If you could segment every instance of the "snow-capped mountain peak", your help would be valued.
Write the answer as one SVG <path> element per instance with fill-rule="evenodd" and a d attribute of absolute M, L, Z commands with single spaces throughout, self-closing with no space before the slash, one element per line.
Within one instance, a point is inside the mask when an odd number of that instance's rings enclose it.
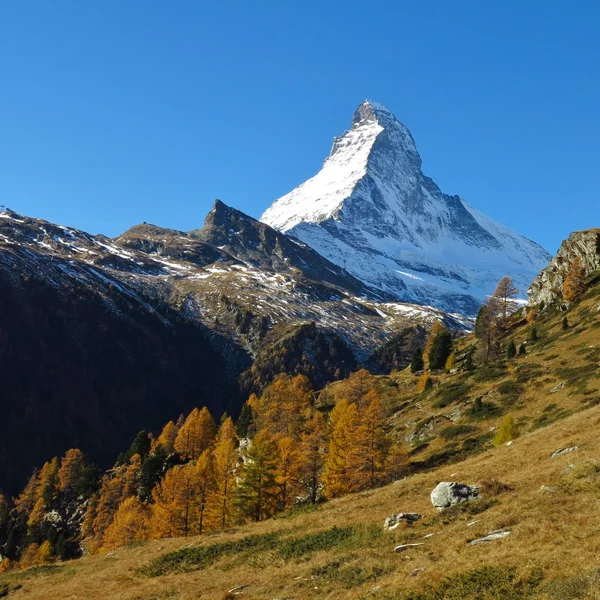
<path fill-rule="evenodd" d="M 443 309 L 473 313 L 484 296 L 492 292 L 497 281 L 506 274 L 513 276 L 524 293 L 532 279 L 549 260 L 549 254 L 537 244 L 497 223 L 474 209 L 458 196 L 443 194 L 435 183 L 421 172 L 421 159 L 410 131 L 382 104 L 367 99 L 355 111 L 350 129 L 334 140 L 331 152 L 316 175 L 274 203 L 261 217 L 262 221 L 304 242 L 369 285 L 393 294 L 399 299 L 433 305 Z"/>

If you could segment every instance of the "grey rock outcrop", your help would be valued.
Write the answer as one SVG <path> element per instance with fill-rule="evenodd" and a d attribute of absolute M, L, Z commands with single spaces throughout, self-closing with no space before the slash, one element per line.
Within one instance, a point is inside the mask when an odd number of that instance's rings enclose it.
<path fill-rule="evenodd" d="M 562 289 L 564 281 L 570 266 L 576 258 L 580 259 L 582 265 L 588 273 L 600 269 L 600 229 L 591 229 L 572 233 L 562 244 L 556 256 L 552 258 L 549 264 L 533 281 L 528 291 L 529 295 L 529 305 L 533 307 L 563 305 Z"/>
<path fill-rule="evenodd" d="M 453 482 L 440 482 L 430 494 L 432 504 L 439 510 L 453 506 L 473 499 L 479 497 L 479 490 L 478 486 L 469 485 Z"/>

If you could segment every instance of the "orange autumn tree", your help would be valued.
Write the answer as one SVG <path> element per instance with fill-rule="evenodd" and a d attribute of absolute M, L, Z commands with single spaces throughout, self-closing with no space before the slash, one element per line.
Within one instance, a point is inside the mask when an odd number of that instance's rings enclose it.
<path fill-rule="evenodd" d="M 216 425 L 210 413 L 205 406 L 200 410 L 196 408 L 192 410 L 179 430 L 174 443 L 175 450 L 180 454 L 183 459 L 195 460 L 207 449 L 208 449 L 216 434 Z"/>
<path fill-rule="evenodd" d="M 301 457 L 300 476 L 305 492 L 312 503 L 316 503 L 318 499 L 325 456 L 324 423 L 324 418 L 320 412 L 315 411 L 306 424 L 300 440 L 300 453 Z"/>
<path fill-rule="evenodd" d="M 145 541 L 149 538 L 150 531 L 149 524 L 149 508 L 138 500 L 134 495 L 125 499 L 119 506 L 110 525 L 107 529 L 103 537 L 102 547 L 106 549 L 110 549 L 136 542 Z"/>
<path fill-rule="evenodd" d="M 570 265 L 563 284 L 563 297 L 566 302 L 572 302 L 580 297 L 585 292 L 585 285 L 586 271 L 579 257 L 576 257 Z"/>
<path fill-rule="evenodd" d="M 69 449 L 65 454 L 61 461 L 60 468 L 58 472 L 58 489 L 62 492 L 71 492 L 76 494 L 80 493 L 84 481 L 85 473 L 85 463 L 83 453 L 78 449 Z"/>
<path fill-rule="evenodd" d="M 349 477 L 349 467 L 348 458 L 353 438 L 355 434 L 357 415 L 357 405 L 344 399 L 336 404 L 331 413 L 331 435 L 324 467 L 323 480 L 325 495 L 329 498 L 338 497 L 349 493 L 352 489 Z"/>
<path fill-rule="evenodd" d="M 137 454 L 131 457 L 129 464 L 122 465 L 104 475 L 99 493 L 90 499 L 82 525 L 82 529 L 89 538 L 89 551 L 95 551 L 102 546 L 104 535 L 111 523 L 120 505 L 126 498 L 136 495 L 139 482 L 141 467 L 141 458 Z"/>
<path fill-rule="evenodd" d="M 298 438 L 308 410 L 310 406 L 312 387 L 307 377 L 300 375 L 293 377 L 284 374 L 278 376 L 264 391 L 260 398 L 253 394 L 248 401 L 258 429 L 266 428 L 273 434 L 281 434 Z"/>
<path fill-rule="evenodd" d="M 302 459 L 297 442 L 293 437 L 280 435 L 276 439 L 278 451 L 278 461 L 276 475 L 276 480 L 279 486 L 279 510 L 285 510 L 291 506 L 296 498 L 301 492 L 301 483 L 300 476 L 302 465 Z"/>
<path fill-rule="evenodd" d="M 213 511 L 219 528 L 223 530 L 233 521 L 235 486 L 235 477 L 238 459 L 237 446 L 237 438 L 234 423 L 229 416 L 220 426 L 213 449 L 214 488 L 213 499 Z"/>
<path fill-rule="evenodd" d="M 40 524 L 47 508 L 55 497 L 57 489 L 58 479 L 58 471 L 59 469 L 58 460 L 55 456 L 51 461 L 45 463 L 39 473 L 38 480 L 38 485 L 36 491 L 36 501 L 29 516 L 27 523 L 30 528 Z"/>
<path fill-rule="evenodd" d="M 385 430 L 386 411 L 379 393 L 372 388 L 362 399 L 362 405 L 357 412 L 349 445 L 346 459 L 348 464 L 347 471 L 352 492 L 373 488 L 385 481 L 385 471 L 388 442 Z"/>
<path fill-rule="evenodd" d="M 154 449 L 155 451 L 156 446 L 161 445 L 165 451 L 167 455 L 172 454 L 175 450 L 175 443 L 179 429 L 177 425 L 173 421 L 169 421 L 163 428 L 160 434 L 156 440 Z"/>
<path fill-rule="evenodd" d="M 153 503 L 152 507 L 151 526 L 152 536 L 158 538 L 166 537 L 185 536 L 189 535 L 192 515 L 193 489 L 194 484 L 195 466 L 193 462 L 185 465 L 174 467 L 168 470 L 164 478 L 154 489 L 152 493 Z"/>

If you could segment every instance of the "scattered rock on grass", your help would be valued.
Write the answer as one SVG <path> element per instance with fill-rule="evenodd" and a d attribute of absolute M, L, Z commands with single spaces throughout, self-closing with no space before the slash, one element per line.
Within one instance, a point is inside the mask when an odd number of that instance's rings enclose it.
<path fill-rule="evenodd" d="M 431 493 L 430 497 L 433 505 L 439 510 L 467 501 L 471 500 L 479 496 L 479 490 L 478 486 L 467 485 L 454 482 L 440 482 Z"/>
<path fill-rule="evenodd" d="M 571 452 L 574 452 L 579 450 L 579 446 L 574 446 L 572 447 L 568 447 L 559 449 L 554 452 L 550 457 L 555 458 Z"/>
<path fill-rule="evenodd" d="M 421 519 L 422 515 L 415 513 L 398 513 L 386 518 L 384 522 L 384 529 L 390 531 L 398 527 L 401 522 L 413 523 Z"/>
<path fill-rule="evenodd" d="M 555 393 L 565 388 L 566 385 L 565 382 L 561 382 L 558 384 L 550 389 L 550 393 Z"/>
<path fill-rule="evenodd" d="M 489 533 L 485 536 L 468 542 L 468 545 L 474 545 L 482 543 L 486 543 L 497 540 L 501 539 L 507 536 L 512 532 L 508 529 L 499 530 L 493 531 Z"/>
<path fill-rule="evenodd" d="M 400 553 L 401 553 L 412 548 L 417 547 L 424 545 L 423 541 L 422 543 L 411 543 L 400 545 L 395 548 L 395 552 Z"/>

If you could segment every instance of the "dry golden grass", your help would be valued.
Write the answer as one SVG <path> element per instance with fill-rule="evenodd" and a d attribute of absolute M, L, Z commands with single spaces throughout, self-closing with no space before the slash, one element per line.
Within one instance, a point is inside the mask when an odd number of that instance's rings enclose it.
<path fill-rule="evenodd" d="M 486 564 L 508 564 L 543 567 L 550 578 L 574 573 L 597 565 L 600 555 L 600 505 L 597 487 L 570 492 L 556 487 L 566 467 L 573 463 L 581 465 L 600 456 L 600 443 L 597 433 L 600 422 L 600 408 L 593 408 L 522 437 L 513 443 L 430 473 L 419 474 L 380 489 L 332 501 L 314 512 L 247 526 L 226 535 L 164 540 L 71 561 L 49 575 L 26 571 L 3 577 L 12 586 L 23 585 L 10 593 L 10 598 L 112 598 L 117 599 L 204 598 L 221 599 L 229 589 L 239 585 L 248 586 L 240 598 L 252 599 L 293 598 L 297 600 L 312 598 L 358 598 L 376 586 L 382 590 L 419 586 L 440 581 L 448 575 Z M 323 530 L 333 526 L 370 525 L 381 527 L 386 516 L 399 511 L 417 511 L 425 516 L 417 525 L 376 537 L 371 545 L 342 548 L 307 555 L 305 560 L 282 560 L 275 551 L 245 555 L 243 560 L 227 556 L 206 569 L 151 578 L 137 574 L 136 570 L 166 552 L 194 544 L 210 544 L 218 541 L 240 538 L 247 534 L 286 530 L 297 534 Z M 494 494 L 492 506 L 480 514 L 437 514 L 429 500 L 429 493 L 440 480 L 457 480 L 468 483 L 487 482 L 495 478 L 513 489 Z M 367 570 L 375 566 L 389 572 L 350 589 L 342 582 L 311 577 L 312 569 L 339 558 Z M 513 528 L 513 533 L 505 539 L 485 545 L 467 546 L 467 541 L 492 530 L 505 527 Z M 393 553 L 395 543 L 424 540 L 425 545 L 403 554 Z M 556 458 L 550 458 L 556 448 L 577 444 L 581 450 Z M 555 487 L 555 491 L 540 491 L 542 484 Z M 418 569 L 426 569 L 415 576 L 410 576 Z"/>
<path fill-rule="evenodd" d="M 562 314 L 536 320 L 540 340 L 529 346 L 528 354 L 511 362 L 508 369 L 498 378 L 468 377 L 468 393 L 437 409 L 440 386 L 465 380 L 464 374 L 435 376 L 439 386 L 427 395 L 415 396 L 416 377 L 404 372 L 376 379 L 394 414 L 389 422 L 399 438 L 409 436 L 420 426 L 429 423 L 423 438 L 413 440 L 413 447 L 422 442 L 429 444 L 411 460 L 423 461 L 461 442 L 436 435 L 454 422 L 476 426 L 480 435 L 489 434 L 503 416 L 471 421 L 466 413 L 476 397 L 481 396 L 513 415 L 522 433 L 511 445 L 494 448 L 488 442 L 478 455 L 417 474 L 383 488 L 331 501 L 314 511 L 247 526 L 226 534 L 180 539 L 159 540 L 65 563 L 52 570 L 36 569 L 0 576 L 0 581 L 10 584 L 10 598 L 47 599 L 211 599 L 222 600 L 229 589 L 245 584 L 241 599 L 323 599 L 376 598 L 386 592 L 439 583 L 448 576 L 485 565 L 515 565 L 521 569 L 544 568 L 546 580 L 577 574 L 600 565 L 600 487 L 592 461 L 600 460 L 600 409 L 592 400 L 600 398 L 600 332 L 597 309 L 599 295 L 591 294 L 569 313 L 570 330 L 561 331 Z M 138 570 L 168 552 L 192 545 L 209 545 L 254 534 L 282 531 L 282 537 L 298 536 L 335 527 L 355 526 L 360 534 L 352 543 L 306 554 L 298 559 L 285 559 L 274 549 L 224 556 L 205 569 L 153 577 L 142 576 Z M 436 513 L 428 496 L 439 480 L 481 484 L 483 498 L 463 511 Z M 383 519 L 396 512 L 419 512 L 425 516 L 419 523 L 382 533 Z M 513 530 L 507 538 L 486 545 L 468 546 L 466 542 L 501 527 Z M 516 380 L 522 387 L 507 406 L 498 384 Z M 424 545 L 400 554 L 393 552 L 396 544 L 424 541 Z M 556 449 L 578 445 L 580 450 L 552 459 L 551 455 Z M 522 326 L 513 333 L 516 343 L 526 340 L 530 326 Z M 331 401 L 339 384 L 333 384 L 324 397 Z M 553 394 L 550 390 L 563 380 L 567 385 Z M 579 466 L 577 470 L 564 474 L 571 463 Z M 539 489 L 550 485 L 551 491 Z"/>

